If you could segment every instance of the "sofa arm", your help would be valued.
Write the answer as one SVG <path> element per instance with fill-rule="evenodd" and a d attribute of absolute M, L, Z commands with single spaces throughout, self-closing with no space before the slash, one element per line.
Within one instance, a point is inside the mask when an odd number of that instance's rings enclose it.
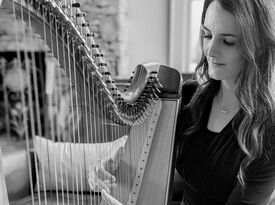
<path fill-rule="evenodd" d="M 30 195 L 30 181 L 28 161 L 28 155 L 25 142 L 18 142 L 12 141 L 6 142 L 3 146 L 3 141 L 4 140 L 0 141 L 0 146 L 2 146 L 2 159 L 3 167 L 6 183 L 9 200 L 11 202 L 22 198 L 28 195 Z"/>
<path fill-rule="evenodd" d="M 6 185 L 4 173 L 3 169 L 2 158 L 2 150 L 0 146 L 0 203 L 3 205 L 9 205 L 9 202 L 8 198 Z"/>

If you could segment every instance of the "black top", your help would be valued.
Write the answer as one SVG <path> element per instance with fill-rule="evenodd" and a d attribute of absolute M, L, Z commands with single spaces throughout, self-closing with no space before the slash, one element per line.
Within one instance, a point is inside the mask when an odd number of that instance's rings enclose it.
<path fill-rule="evenodd" d="M 236 136 L 233 131 L 232 124 L 232 120 L 237 117 L 239 118 L 234 120 L 240 120 L 242 110 L 238 112 L 233 119 L 228 123 L 220 133 L 213 132 L 207 129 L 207 124 L 213 98 L 207 102 L 202 122 L 203 124 L 203 129 L 193 135 L 189 136 L 184 135 L 183 132 L 192 125 L 192 117 L 189 108 L 185 106 L 190 100 L 196 89 L 197 85 L 196 81 L 190 81 L 184 84 L 182 91 L 183 100 L 178 119 L 176 136 L 182 146 L 180 154 L 177 158 L 176 165 L 177 170 L 183 179 L 184 183 L 183 190 L 183 197 L 184 205 L 204 205 L 228 204 L 232 205 L 245 204 L 261 205 L 267 203 L 274 188 L 275 180 L 275 154 L 274 143 L 270 143 L 267 147 L 269 160 L 264 156 L 253 162 L 251 164 L 245 173 L 246 179 L 246 187 L 242 193 L 237 177 L 241 161 L 245 156 L 239 147 Z M 267 135 L 275 134 L 269 131 Z"/>

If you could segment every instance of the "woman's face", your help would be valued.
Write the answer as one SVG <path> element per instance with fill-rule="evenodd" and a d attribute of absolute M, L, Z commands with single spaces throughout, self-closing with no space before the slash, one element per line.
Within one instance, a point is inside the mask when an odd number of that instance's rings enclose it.
<path fill-rule="evenodd" d="M 208 62 L 209 68 L 208 72 L 210 77 L 217 80 L 225 80 L 231 82 L 233 82 L 240 71 L 243 63 L 243 59 L 237 49 L 237 45 L 241 34 L 241 30 L 239 25 L 237 24 L 233 15 L 227 11 L 223 9 L 217 1 L 213 1 L 209 6 L 206 13 L 204 25 L 202 25 L 203 32 L 203 50 Z"/>

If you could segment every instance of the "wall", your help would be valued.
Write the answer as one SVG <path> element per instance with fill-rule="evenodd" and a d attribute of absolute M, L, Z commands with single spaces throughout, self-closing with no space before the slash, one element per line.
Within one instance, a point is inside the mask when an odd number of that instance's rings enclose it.
<path fill-rule="evenodd" d="M 128 77 L 137 64 L 150 61 L 153 61 L 168 65 L 168 47 L 169 7 L 169 0 L 149 0 L 151 1 L 142 0 L 81 0 L 81 8 L 87 15 L 87 19 L 90 23 L 90 29 L 98 36 L 94 39 L 101 45 L 102 50 L 105 55 L 108 66 L 113 75 L 118 75 L 121 77 Z"/>
<path fill-rule="evenodd" d="M 81 10 L 87 14 L 86 18 L 90 25 L 90 29 L 95 35 L 95 39 L 96 43 L 100 44 L 100 48 L 105 57 L 105 61 L 106 61 L 109 69 L 113 75 L 117 75 L 120 71 L 118 70 L 121 56 L 121 49 L 126 47 L 122 44 L 125 44 L 125 41 L 121 42 L 121 38 L 125 35 L 124 32 L 123 25 L 127 20 L 126 16 L 128 11 L 128 7 L 127 0 L 79 0 L 81 4 Z"/>
<path fill-rule="evenodd" d="M 144 62 L 153 61 L 163 64 L 168 65 L 168 53 L 169 31 L 169 0 L 130 0 L 129 3 L 129 41 L 128 48 L 129 58 L 129 62 L 125 63 L 126 67 L 122 72 L 121 75 L 127 75 L 128 71 L 134 69 L 136 65 Z"/>

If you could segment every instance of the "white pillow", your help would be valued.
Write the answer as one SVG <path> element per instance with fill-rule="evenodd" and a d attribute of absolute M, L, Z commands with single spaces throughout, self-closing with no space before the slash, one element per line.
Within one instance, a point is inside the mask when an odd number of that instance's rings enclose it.
<path fill-rule="evenodd" d="M 63 142 L 54 142 L 51 140 L 38 136 L 35 137 L 34 149 L 39 163 L 37 186 L 38 191 L 45 190 L 64 190 L 80 192 L 81 191 L 90 191 L 88 183 L 88 171 L 90 166 L 100 166 L 102 161 L 112 159 L 118 151 L 120 149 L 124 147 L 128 137 L 127 135 L 126 135 L 112 142 L 102 143 L 87 144 Z"/>

